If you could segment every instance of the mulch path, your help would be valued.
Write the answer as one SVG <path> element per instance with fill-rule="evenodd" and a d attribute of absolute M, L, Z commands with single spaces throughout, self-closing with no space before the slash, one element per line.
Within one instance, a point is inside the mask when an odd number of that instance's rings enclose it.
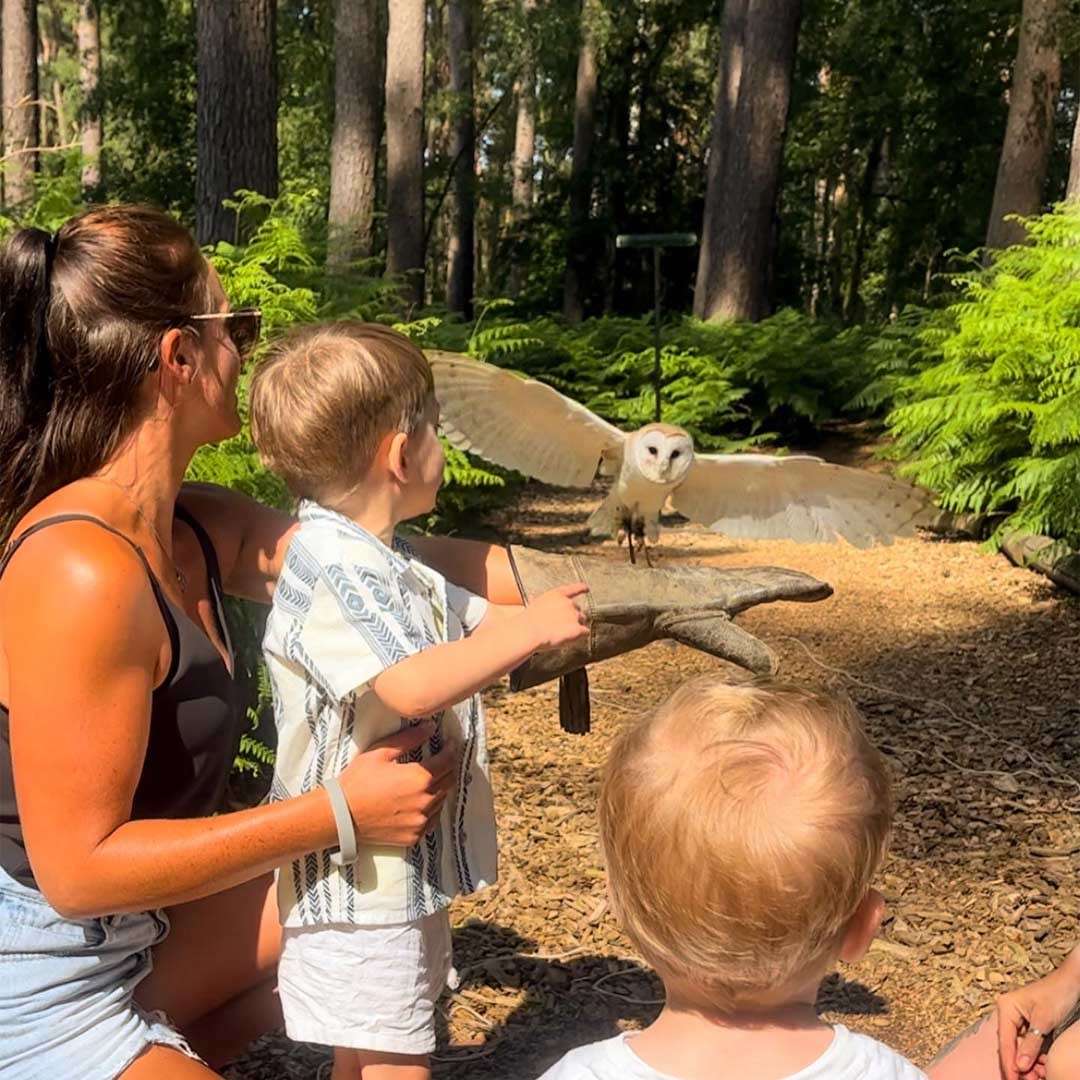
<path fill-rule="evenodd" d="M 924 1065 L 947 1039 L 989 1008 L 1001 990 L 1046 973 L 1080 937 L 1080 604 L 976 545 L 919 539 L 869 550 L 778 542 L 736 544 L 694 527 L 667 529 L 656 552 L 659 564 L 776 565 L 803 570 L 832 583 L 836 595 L 817 605 L 771 605 L 742 615 L 739 622 L 778 651 L 785 678 L 849 691 L 895 771 L 898 801 L 897 833 L 879 883 L 889 903 L 888 922 L 866 961 L 830 976 L 819 1001 L 826 1017 L 885 1040 Z M 662 987 L 639 962 L 607 909 L 594 817 L 598 772 L 613 734 L 664 698 L 684 679 L 721 663 L 681 646 L 660 643 L 592 668 L 593 730 L 587 737 L 565 736 L 558 727 L 556 690 L 551 686 L 513 695 L 500 686 L 487 693 L 489 733 L 501 839 L 501 880 L 497 887 L 452 908 L 459 987 L 444 997 L 435 1075 L 443 1080 L 496 1077 L 529 1080 L 573 1046 L 647 1023 L 659 1009 Z M 494 514 L 488 525 L 506 540 L 625 558 L 612 544 L 588 543 L 581 529 L 591 498 L 530 485 L 513 508 Z M 226 1074 L 235 1080 L 317 1077 L 327 1052 L 272 1036 L 261 1041 Z"/>

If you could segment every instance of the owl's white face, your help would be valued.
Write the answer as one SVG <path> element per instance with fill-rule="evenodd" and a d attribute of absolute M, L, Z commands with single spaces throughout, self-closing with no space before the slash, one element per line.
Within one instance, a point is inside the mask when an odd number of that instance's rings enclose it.
<path fill-rule="evenodd" d="M 675 428 L 655 426 L 649 426 L 640 430 L 634 440 L 633 457 L 636 468 L 644 478 L 658 484 L 674 485 L 682 481 L 693 462 L 694 454 L 692 441 L 689 435 Z"/>

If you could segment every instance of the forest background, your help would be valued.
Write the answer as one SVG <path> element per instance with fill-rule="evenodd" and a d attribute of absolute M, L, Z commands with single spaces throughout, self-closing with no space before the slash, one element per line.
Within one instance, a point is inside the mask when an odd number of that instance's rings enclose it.
<path fill-rule="evenodd" d="M 653 417 L 653 253 L 615 245 L 619 233 L 696 233 L 699 243 L 663 253 L 663 419 L 686 426 L 706 450 L 789 443 L 808 448 L 832 424 L 866 419 L 884 428 L 888 453 L 949 510 L 992 514 L 1000 529 L 1022 528 L 1080 545 L 1080 7 L 1071 0 L 93 0 L 2 0 L 0 234 L 25 223 L 52 229 L 87 203 L 148 200 L 189 222 L 221 273 L 234 306 L 261 306 L 270 334 L 293 322 L 343 315 L 392 322 L 426 345 L 452 348 L 544 378 L 614 422 L 635 425 Z M 515 478 L 452 451 L 439 512 L 429 524 L 451 529 L 514 486 Z M 243 436 L 199 454 L 191 474 L 286 502 Z M 264 751 L 249 739 L 252 770 Z"/>

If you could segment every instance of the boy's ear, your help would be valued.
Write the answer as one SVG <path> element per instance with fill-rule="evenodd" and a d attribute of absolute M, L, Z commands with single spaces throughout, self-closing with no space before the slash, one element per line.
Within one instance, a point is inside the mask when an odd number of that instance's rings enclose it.
<path fill-rule="evenodd" d="M 396 481 L 401 484 L 407 483 L 410 462 L 409 453 L 409 438 L 407 434 L 402 432 L 395 432 L 389 439 L 387 447 L 387 468 Z"/>
<path fill-rule="evenodd" d="M 885 900 L 876 889 L 871 889 L 862 902 L 849 922 L 844 934 L 840 957 L 845 963 L 857 963 L 865 956 L 881 925 L 885 911 Z"/>

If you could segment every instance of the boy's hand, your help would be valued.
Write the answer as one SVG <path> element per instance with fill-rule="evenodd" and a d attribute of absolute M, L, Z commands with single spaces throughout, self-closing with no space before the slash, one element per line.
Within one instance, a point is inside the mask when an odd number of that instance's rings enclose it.
<path fill-rule="evenodd" d="M 420 841 L 432 827 L 454 782 L 459 748 L 451 743 L 425 762 L 401 763 L 400 756 L 423 745 L 434 733 L 434 724 L 429 720 L 387 737 L 356 756 L 338 777 L 353 817 L 358 841 L 368 844 L 410 847 Z"/>
<path fill-rule="evenodd" d="M 588 586 L 582 582 L 559 586 L 543 593 L 528 605 L 522 616 L 528 620 L 535 633 L 538 651 L 549 650 L 587 635 L 588 625 L 586 616 L 574 601 L 575 597 L 588 593 Z"/>

